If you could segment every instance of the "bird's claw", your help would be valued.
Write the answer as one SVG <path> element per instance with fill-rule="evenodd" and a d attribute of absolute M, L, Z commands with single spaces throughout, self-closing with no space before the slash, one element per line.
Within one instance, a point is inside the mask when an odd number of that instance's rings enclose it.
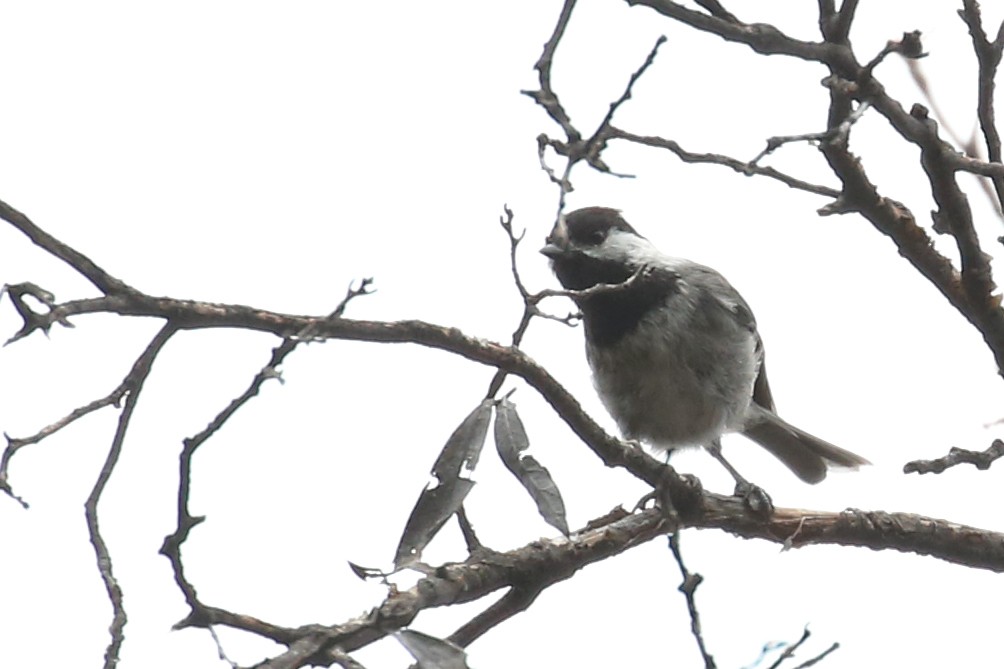
<path fill-rule="evenodd" d="M 773 514 L 774 508 L 771 498 L 765 490 L 758 486 L 747 481 L 741 481 L 736 484 L 734 494 L 742 499 L 744 504 L 749 511 L 755 515 L 762 518 L 768 518 Z"/>
<path fill-rule="evenodd" d="M 653 503 L 658 504 L 659 500 L 659 493 L 657 490 L 653 490 L 641 497 L 633 508 L 632 513 L 648 508 L 649 503 Z"/>

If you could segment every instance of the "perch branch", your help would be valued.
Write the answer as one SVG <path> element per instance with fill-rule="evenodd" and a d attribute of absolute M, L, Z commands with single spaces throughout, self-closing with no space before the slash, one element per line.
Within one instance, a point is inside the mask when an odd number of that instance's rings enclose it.
<path fill-rule="evenodd" d="M 472 558 L 464 562 L 444 565 L 424 577 L 409 590 L 392 592 L 379 607 L 341 624 L 285 630 L 275 641 L 288 645 L 290 650 L 264 663 L 260 667 L 300 667 L 310 663 L 329 664 L 334 661 L 327 649 L 334 648 L 349 653 L 410 624 L 423 609 L 473 601 L 504 588 L 542 588 L 566 578 L 587 565 L 625 551 L 676 529 L 657 508 L 622 516 L 598 527 L 574 533 L 569 539 L 539 540 L 508 552 Z M 999 572 L 1004 571 L 1004 535 L 912 514 L 852 511 L 833 513 L 779 508 L 770 519 L 759 519 L 744 512 L 742 500 L 690 489 L 698 498 L 680 507 L 682 527 L 717 528 L 742 537 L 763 539 L 785 547 L 830 543 L 928 554 L 952 562 Z M 220 617 L 215 622 L 241 627 L 241 619 Z M 457 632 L 471 635 L 473 630 L 462 628 Z"/>

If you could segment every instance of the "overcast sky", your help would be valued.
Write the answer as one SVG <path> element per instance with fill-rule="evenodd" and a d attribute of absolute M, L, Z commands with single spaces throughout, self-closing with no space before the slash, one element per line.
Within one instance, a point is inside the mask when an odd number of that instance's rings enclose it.
<path fill-rule="evenodd" d="M 34 2 L 0 6 L 0 197 L 131 285 L 150 294 L 243 304 L 290 313 L 326 315 L 352 280 L 374 276 L 377 293 L 351 303 L 349 317 L 390 320 L 416 317 L 504 343 L 517 323 L 520 305 L 508 271 L 508 244 L 496 221 L 507 203 L 528 235 L 519 263 L 531 289 L 557 286 L 536 250 L 553 222 L 558 193 L 538 167 L 535 137 L 559 132 L 520 90 L 537 86 L 533 65 L 559 14 L 559 1 L 498 3 Z M 1004 417 L 1004 389 L 981 337 L 861 217 L 815 215 L 827 200 L 712 166 L 689 166 L 652 149 L 612 145 L 605 159 L 625 180 L 578 170 L 569 206 L 613 205 L 663 250 L 717 267 L 743 293 L 758 316 L 780 413 L 791 422 L 874 461 L 873 467 L 810 488 L 741 436 L 726 440 L 726 454 L 782 506 L 918 512 L 991 529 L 1001 528 L 999 472 L 958 468 L 938 477 L 903 476 L 904 461 L 943 455 L 952 445 L 983 450 L 1004 428 L 984 426 Z M 182 549 L 190 577 L 205 603 L 286 625 L 342 622 L 381 602 L 384 588 L 354 578 L 346 562 L 389 567 L 401 530 L 443 441 L 484 394 L 493 370 L 419 347 L 333 341 L 301 347 L 283 365 L 284 384 L 270 383 L 195 458 L 191 511 L 208 517 Z M 794 640 L 810 624 L 812 653 L 841 642 L 826 667 L 962 665 L 999 656 L 1000 577 L 911 555 L 827 546 L 781 553 L 776 545 L 691 529 L 681 539 L 688 566 L 706 577 L 697 597 L 708 646 L 722 667 L 749 666 L 768 640 Z M 579 129 L 591 131 L 662 33 L 669 41 L 616 119 L 620 127 L 679 140 L 685 148 L 752 158 L 769 136 L 823 130 L 826 104 L 822 68 L 791 59 L 761 57 L 615 0 L 593 0 L 578 7 L 555 61 L 554 86 Z M 101 503 L 101 522 L 129 613 L 121 667 L 224 666 L 204 630 L 169 631 L 188 612 L 158 547 L 172 529 L 180 442 L 199 431 L 266 364 L 275 337 L 220 331 L 179 334 L 165 349 L 143 391 L 118 469 Z M 0 498 L 3 666 L 101 666 L 111 614 L 86 536 L 82 507 L 110 443 L 117 415 L 107 409 L 16 455 L 10 482 L 31 508 Z M 672 558 L 661 539 L 581 572 L 469 647 L 470 666 L 700 666 Z M 0 350 L 0 431 L 26 436 L 117 386 L 160 323 L 89 316 Z M 928 79 L 953 126 L 967 136 L 974 124 L 975 61 L 955 3 L 862 2 L 852 40 L 862 60 L 908 29 L 923 31 Z M 622 472 L 606 470 L 529 387 L 511 381 L 535 451 L 561 487 L 573 527 L 638 498 L 645 488 Z M 502 551 L 554 533 L 490 451 L 485 451 L 467 507 L 483 542 Z M 904 147 L 877 114 L 867 114 L 853 130 L 851 142 L 884 195 L 905 202 L 925 224 L 931 207 L 912 147 Z M 578 330 L 539 320 L 524 345 L 609 429 L 614 429 L 591 388 Z M 0 282 L 34 281 L 64 300 L 95 294 L 92 286 L 8 226 L 0 226 Z M 740 18 L 774 23 L 802 39 L 817 39 L 815 3 L 787 1 L 744 6 Z M 793 144 L 767 162 L 814 182 L 836 185 L 815 148 Z M 483 602 L 419 615 L 414 629 L 444 637 L 487 605 Z M 275 654 L 280 647 L 221 629 L 224 650 L 242 666 Z M 730 478 L 698 450 L 673 461 L 715 491 L 730 491 Z M 891 57 L 876 74 L 906 106 L 923 100 L 900 61 Z M 406 667 L 410 659 L 392 638 L 357 653 L 367 667 Z M 451 523 L 424 554 L 431 563 L 465 558 L 458 530 Z M 989 250 L 1002 226 L 973 182 L 965 181 Z M 6 340 L 20 325 L 7 300 L 0 304 L 0 335 Z M 997 26 L 1001 11 L 985 7 L 987 26 Z"/>

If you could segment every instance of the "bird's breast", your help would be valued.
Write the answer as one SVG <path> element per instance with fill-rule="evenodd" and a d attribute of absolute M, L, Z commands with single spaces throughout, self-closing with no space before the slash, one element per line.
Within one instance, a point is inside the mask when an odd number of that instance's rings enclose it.
<path fill-rule="evenodd" d="M 740 430 L 746 417 L 758 368 L 754 337 L 750 332 L 734 329 L 721 332 L 707 332 L 698 338 L 687 332 L 688 325 L 670 311 L 660 310 L 642 320 L 634 331 L 609 345 L 598 345 L 587 340 L 587 355 L 598 394 L 625 437 L 648 442 L 656 447 L 671 448 L 707 444 L 724 433 Z"/>

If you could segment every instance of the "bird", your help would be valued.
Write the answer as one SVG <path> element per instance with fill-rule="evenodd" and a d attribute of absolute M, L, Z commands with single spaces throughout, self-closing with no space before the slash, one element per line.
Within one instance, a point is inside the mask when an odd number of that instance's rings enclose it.
<path fill-rule="evenodd" d="M 693 261 L 664 254 L 627 222 L 618 209 L 590 206 L 560 216 L 540 252 L 549 259 L 554 274 L 581 311 L 587 359 L 599 397 L 626 439 L 649 444 L 654 450 L 670 452 L 681 448 L 704 446 L 731 471 L 738 485 L 746 482 L 721 456 L 721 436 L 739 432 L 768 451 L 803 481 L 813 484 L 823 481 L 830 467 L 853 468 L 870 463 L 864 458 L 799 429 L 778 416 L 764 365 L 764 350 L 753 313 L 745 300 L 719 272 Z"/>

